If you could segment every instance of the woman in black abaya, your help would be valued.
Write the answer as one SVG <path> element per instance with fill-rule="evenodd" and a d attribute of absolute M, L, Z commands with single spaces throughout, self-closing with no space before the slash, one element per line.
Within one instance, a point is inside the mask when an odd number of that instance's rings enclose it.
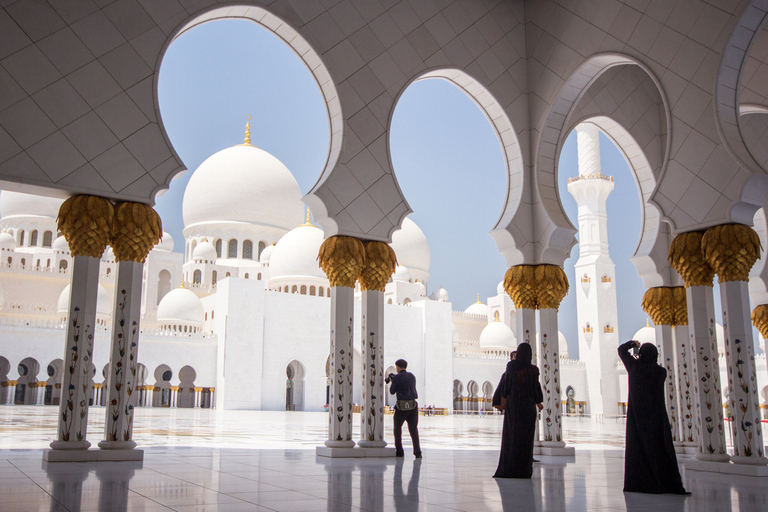
<path fill-rule="evenodd" d="M 532 351 L 529 344 L 521 343 L 517 349 L 516 359 L 509 362 L 501 386 L 500 396 L 506 398 L 500 457 L 498 467 L 494 477 L 503 478 L 532 478 L 533 448 L 537 410 L 542 408 L 543 397 L 539 381 L 539 369 L 531 363 Z"/>
<path fill-rule="evenodd" d="M 618 349 L 619 355 L 627 370 L 628 378 L 628 400 L 626 432 L 624 492 L 691 494 L 684 489 L 679 472 L 665 404 L 664 387 L 667 371 L 657 363 L 658 353 L 656 346 L 650 343 L 641 344 L 633 340 L 621 345 Z M 639 356 L 636 358 L 629 354 L 629 350 L 634 347 L 639 347 Z"/>

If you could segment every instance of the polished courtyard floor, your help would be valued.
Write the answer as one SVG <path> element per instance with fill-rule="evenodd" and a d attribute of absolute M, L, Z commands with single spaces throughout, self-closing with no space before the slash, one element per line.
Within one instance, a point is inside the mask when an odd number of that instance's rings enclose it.
<path fill-rule="evenodd" d="M 328 459 L 316 457 L 313 449 L 326 438 L 327 415 L 318 413 L 137 409 L 135 439 L 145 451 L 144 463 L 43 463 L 42 450 L 55 437 L 57 408 L 2 406 L 0 410 L 0 511 L 148 510 L 153 511 L 430 511 L 528 511 L 768 511 L 768 479 L 688 472 L 682 476 L 693 497 L 623 494 L 623 423 L 613 421 L 597 425 L 586 419 L 568 418 L 564 421 L 567 441 L 577 449 L 575 458 L 541 458 L 530 481 L 498 480 L 491 478 L 497 463 L 501 418 L 497 416 L 422 417 L 419 422 L 425 458 L 420 461 L 408 455 L 403 459 Z M 104 408 L 91 408 L 89 438 L 94 445 L 101 437 Z"/>

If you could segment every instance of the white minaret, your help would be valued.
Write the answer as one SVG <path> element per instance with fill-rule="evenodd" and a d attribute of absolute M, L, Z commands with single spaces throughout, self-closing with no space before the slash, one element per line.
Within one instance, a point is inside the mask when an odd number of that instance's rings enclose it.
<path fill-rule="evenodd" d="M 600 421 L 605 417 L 618 416 L 619 384 L 617 371 L 618 321 L 615 285 L 615 266 L 609 255 L 607 227 L 606 200 L 614 187 L 613 178 L 601 174 L 598 128 L 594 124 L 585 123 L 577 126 L 579 176 L 568 179 L 568 189 L 578 204 L 579 245 L 580 255 L 575 267 L 577 298 L 579 349 L 579 358 L 586 363 L 588 390 L 587 408 L 594 418 Z"/>

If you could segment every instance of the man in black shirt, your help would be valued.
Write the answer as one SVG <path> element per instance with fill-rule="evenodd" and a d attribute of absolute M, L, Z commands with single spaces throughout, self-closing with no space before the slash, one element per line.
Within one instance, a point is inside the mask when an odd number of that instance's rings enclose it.
<path fill-rule="evenodd" d="M 395 364 L 398 374 L 389 374 L 385 380 L 390 386 L 390 394 L 396 394 L 397 402 L 394 414 L 394 432 L 396 453 L 396 457 L 404 457 L 402 442 L 402 424 L 407 421 L 409 431 L 412 441 L 415 458 L 422 458 L 420 447 L 418 429 L 418 405 L 416 401 L 418 397 L 416 389 L 416 380 L 414 375 L 406 370 L 407 362 L 400 358 Z"/>

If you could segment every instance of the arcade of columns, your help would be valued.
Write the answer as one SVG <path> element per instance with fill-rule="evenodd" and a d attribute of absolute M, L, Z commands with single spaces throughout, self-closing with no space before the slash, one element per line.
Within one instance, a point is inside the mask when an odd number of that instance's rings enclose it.
<path fill-rule="evenodd" d="M 120 460 L 143 460 L 143 450 L 134 450 L 136 443 L 132 440 L 133 406 L 130 402 L 135 386 L 140 323 L 140 306 L 143 264 L 149 252 L 162 236 L 161 219 L 151 207 L 140 203 L 123 202 L 116 205 L 101 197 L 80 195 L 65 200 L 59 211 L 58 227 L 67 241 L 74 260 L 73 265 L 67 326 L 62 388 L 57 437 L 42 457 L 47 461 Z M 114 306 L 104 439 L 98 444 L 100 450 L 88 450 L 91 444 L 86 438 L 89 403 L 88 394 L 96 317 L 99 266 L 100 258 L 108 244 L 112 247 L 117 263 L 116 294 Z"/>
<path fill-rule="evenodd" d="M 764 453 L 749 308 L 748 282 L 750 269 L 760 256 L 761 247 L 758 235 L 748 225 L 726 224 L 713 227 L 703 232 L 688 232 L 677 235 L 669 247 L 669 262 L 683 279 L 686 287 L 660 287 L 648 289 L 643 298 L 643 308 L 652 318 L 656 327 L 656 338 L 663 364 L 667 371 L 667 407 L 673 439 L 679 452 L 695 453 L 694 460 L 686 460 L 686 468 L 692 469 L 768 476 L 768 461 Z M 729 456 L 726 450 L 725 432 L 715 323 L 713 279 L 716 273 L 720 287 L 729 393 L 728 400 L 733 422 L 732 437 L 734 456 Z M 752 312 L 752 321 L 764 336 L 768 335 L 768 305 L 759 305 Z"/>
<path fill-rule="evenodd" d="M 730 462 L 756 474 L 768 473 L 762 437 L 749 310 L 748 275 L 761 250 L 758 235 L 746 225 L 726 224 L 703 231 L 679 234 L 670 245 L 669 262 L 685 281 L 685 287 L 658 287 L 647 290 L 642 306 L 654 321 L 662 362 L 667 370 L 667 406 L 673 437 L 680 452 L 695 453 L 695 459 L 685 462 L 690 469 L 717 470 L 711 464 Z M 138 203 L 113 203 L 97 196 L 74 196 L 61 205 L 58 227 L 67 240 L 74 259 L 65 354 L 65 368 L 57 438 L 43 455 L 46 461 L 97 460 L 140 460 L 144 454 L 132 439 L 133 406 L 129 402 L 134 389 L 138 348 L 143 261 L 162 235 L 161 219 L 151 207 Z M 319 455 L 335 457 L 392 456 L 383 438 L 383 332 L 384 288 L 396 265 L 396 257 L 389 244 L 336 235 L 324 241 L 318 259 L 331 284 L 331 385 L 328 441 L 316 450 Z M 516 265 L 507 270 L 503 285 L 516 306 L 517 340 L 531 343 L 540 366 L 545 403 L 539 426 L 539 450 L 544 455 L 573 455 L 573 448 L 564 446 L 561 427 L 557 310 L 569 287 L 563 269 L 555 265 Z M 118 264 L 104 440 L 92 451 L 86 437 L 88 410 L 87 385 L 93 347 L 99 260 L 108 244 L 112 247 Z M 352 367 L 354 316 L 354 285 L 359 280 L 362 288 L 363 400 L 359 449 L 352 439 Z M 727 455 L 714 316 L 713 276 L 717 274 L 721 290 L 730 408 L 733 415 L 733 456 Z M 752 321 L 765 337 L 768 333 L 768 305 L 758 305 L 751 314 Z M 539 314 L 540 355 L 535 346 L 536 310 Z"/>

